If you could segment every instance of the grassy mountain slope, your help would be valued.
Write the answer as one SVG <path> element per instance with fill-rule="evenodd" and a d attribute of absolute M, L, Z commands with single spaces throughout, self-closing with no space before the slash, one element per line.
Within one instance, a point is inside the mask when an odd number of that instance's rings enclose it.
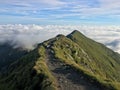
<path fill-rule="evenodd" d="M 20 59 L 16 61 L 9 66 L 8 71 L 7 73 L 1 75 L 0 78 L 0 90 L 56 90 L 54 83 L 54 79 L 50 72 L 49 71 L 48 67 L 46 65 L 44 55 L 45 55 L 44 48 L 45 47 L 39 46 L 41 47 L 37 48 L 34 50 L 30 52 L 26 55 Z"/>
<path fill-rule="evenodd" d="M 101 75 L 106 78 L 108 79 L 109 78 L 114 81 L 116 81 L 120 82 L 120 71 L 119 73 L 120 67 L 120 55 L 118 55 L 118 54 L 114 52 L 110 49 L 106 47 L 102 44 L 96 42 L 86 37 L 79 32 L 78 31 L 74 31 L 74 32 L 67 36 L 68 37 L 74 41 L 76 43 L 84 50 L 91 60 L 92 62 L 93 60 L 96 65 L 95 68 L 94 66 L 92 72 L 97 73 L 98 73 L 97 71 L 99 71 L 99 76 L 100 75 Z M 99 70 L 93 70 L 97 67 L 99 67 Z"/>
<path fill-rule="evenodd" d="M 11 63 L 15 60 L 18 59 L 28 53 L 26 52 L 28 51 L 18 49 L 18 48 L 15 49 L 7 43 L 3 44 L 1 44 L 0 47 L 0 70 L 5 66 L 9 65 Z"/>
<path fill-rule="evenodd" d="M 8 71 L 8 72 L 1 75 L 0 78 L 0 90 L 57 90 L 58 88 L 57 81 L 55 77 L 50 70 L 49 66 L 46 61 L 47 57 L 46 51 L 51 50 L 52 55 L 53 59 L 56 59 L 71 67 L 72 68 L 88 81 L 88 83 L 92 83 L 91 84 L 102 88 L 102 90 L 119 90 L 120 86 L 120 55 L 107 48 L 102 44 L 96 42 L 86 37 L 78 31 L 75 31 L 70 34 L 67 37 L 63 35 L 59 35 L 38 45 L 38 47 L 34 50 L 30 52 L 26 55 L 13 63 L 9 66 Z"/>
<path fill-rule="evenodd" d="M 89 64 L 88 62 L 87 66 L 93 66 L 91 68 L 92 74 L 93 72 L 96 76 L 98 73 L 98 77 L 100 74 L 100 77 L 104 78 L 104 81 L 108 81 L 112 83 L 112 82 L 114 83 L 116 82 L 119 87 L 118 83 L 120 82 L 120 56 L 119 54 L 114 52 L 110 49 L 106 47 L 102 44 L 96 42 L 84 36 L 84 35 L 77 31 L 75 31 L 73 32 L 67 36 L 69 38 L 76 43 L 84 50 L 91 60 L 92 63 L 89 65 Z"/>

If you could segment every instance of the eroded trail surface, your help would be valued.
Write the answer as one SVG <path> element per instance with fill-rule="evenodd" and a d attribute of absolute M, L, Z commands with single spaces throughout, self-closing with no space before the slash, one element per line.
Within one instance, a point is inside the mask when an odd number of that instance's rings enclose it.
<path fill-rule="evenodd" d="M 93 84 L 87 82 L 82 75 L 73 69 L 69 66 L 61 62 L 60 61 L 60 60 L 54 58 L 52 49 L 49 47 L 48 49 L 47 47 L 46 54 L 47 58 L 46 59 L 47 64 L 51 72 L 56 79 L 58 83 L 58 89 L 61 90 L 103 90 L 99 88 L 95 85 L 91 85 Z"/>

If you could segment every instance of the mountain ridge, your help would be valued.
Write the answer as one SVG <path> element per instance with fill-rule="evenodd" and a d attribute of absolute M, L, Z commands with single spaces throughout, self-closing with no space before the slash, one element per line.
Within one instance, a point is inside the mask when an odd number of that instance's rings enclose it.
<path fill-rule="evenodd" d="M 72 90 L 76 89 L 77 90 L 89 90 L 92 85 L 93 89 L 90 90 L 118 90 L 119 90 L 120 86 L 120 63 L 119 54 L 118 54 L 107 48 L 102 44 L 96 42 L 88 38 L 78 31 L 74 30 L 73 32 L 66 36 L 60 34 L 56 36 L 56 37 L 43 42 L 43 43 L 39 44 L 37 48 L 21 58 L 10 65 L 7 74 L 3 75 L 0 75 L 0 89 L 3 90 L 39 90 L 37 89 L 44 90 L 64 90 L 68 89 Z M 79 77 L 77 82 L 75 76 Z M 79 82 L 76 84 L 74 83 Z M 22 83 L 19 82 L 24 82 Z M 67 86 L 64 85 L 69 85 Z M 74 86 L 72 87 L 69 86 Z"/>

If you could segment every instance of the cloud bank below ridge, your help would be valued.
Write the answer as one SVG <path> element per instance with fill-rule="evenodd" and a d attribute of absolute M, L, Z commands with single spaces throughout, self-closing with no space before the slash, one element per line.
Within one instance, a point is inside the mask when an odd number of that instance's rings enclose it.
<path fill-rule="evenodd" d="M 54 37 L 58 34 L 62 34 L 66 35 L 73 31 L 74 30 L 78 30 L 88 37 L 104 44 L 108 47 L 114 50 L 115 51 L 120 53 L 120 26 L 97 26 L 81 25 L 65 25 L 67 26 L 61 25 L 43 25 L 45 26 L 39 25 L 25 25 L 17 24 L 11 25 L 13 24 L 9 24 L 5 25 L 0 25 L 0 43 L 4 43 L 9 41 L 11 46 L 12 44 L 14 48 L 17 48 L 22 47 L 24 49 L 34 49 L 35 45 L 42 42 L 50 38 Z"/>

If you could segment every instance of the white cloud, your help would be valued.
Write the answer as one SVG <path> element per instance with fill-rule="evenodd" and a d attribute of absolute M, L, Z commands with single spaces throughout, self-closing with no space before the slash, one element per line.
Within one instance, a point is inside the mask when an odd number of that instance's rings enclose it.
<path fill-rule="evenodd" d="M 3 43 L 9 41 L 11 42 L 9 43 L 15 47 L 13 48 L 21 47 L 25 49 L 33 49 L 35 45 L 44 41 L 50 38 L 54 37 L 59 34 L 63 34 L 66 35 L 70 33 L 74 30 L 78 30 L 87 36 L 93 39 L 106 45 L 115 51 L 119 52 L 120 54 L 120 26 L 94 26 L 80 25 L 82 26 L 76 25 L 78 26 L 72 25 L 73 26 L 69 25 L 64 26 L 58 25 L 48 25 L 44 26 L 40 25 L 25 25 L 17 24 L 13 25 L 9 24 L 7 25 L 0 25 L 0 42 Z"/>
<path fill-rule="evenodd" d="M 12 16 L 18 15 L 18 17 L 28 16 L 26 18 L 32 17 L 39 18 L 46 18 L 46 17 L 53 20 L 56 19 L 60 20 L 59 18 L 63 19 L 65 18 L 72 17 L 83 18 L 81 19 L 88 18 L 90 21 L 91 19 L 91 17 L 96 19 L 96 17 L 101 17 L 103 15 L 104 18 L 108 18 L 110 19 L 112 18 L 116 20 L 120 19 L 119 15 L 120 13 L 120 0 L 26 0 L 22 1 L 18 0 L 10 0 L 12 1 L 6 0 L 1 0 L 0 3 L 1 6 L 0 10 L 3 15 Z M 71 18 L 70 18 L 71 20 L 73 19 Z"/>
<path fill-rule="evenodd" d="M 59 0 L 43 0 L 39 2 L 49 5 L 57 6 L 62 5 L 63 5 L 66 3 Z"/>
<path fill-rule="evenodd" d="M 42 7 L 40 6 L 45 7 L 54 7 L 59 6 L 67 4 L 66 3 L 60 0 L 26 0 L 22 1 L 18 0 L 12 0 L 11 2 L 8 0 L 3 0 L 5 1 L 0 1 L 1 4 L 14 5 L 17 7 L 22 7 L 20 8 L 24 7 L 23 8 L 28 7 Z M 30 8 L 30 9 L 31 9 L 32 8 Z M 38 8 L 38 9 L 39 9 L 40 8 Z"/>

